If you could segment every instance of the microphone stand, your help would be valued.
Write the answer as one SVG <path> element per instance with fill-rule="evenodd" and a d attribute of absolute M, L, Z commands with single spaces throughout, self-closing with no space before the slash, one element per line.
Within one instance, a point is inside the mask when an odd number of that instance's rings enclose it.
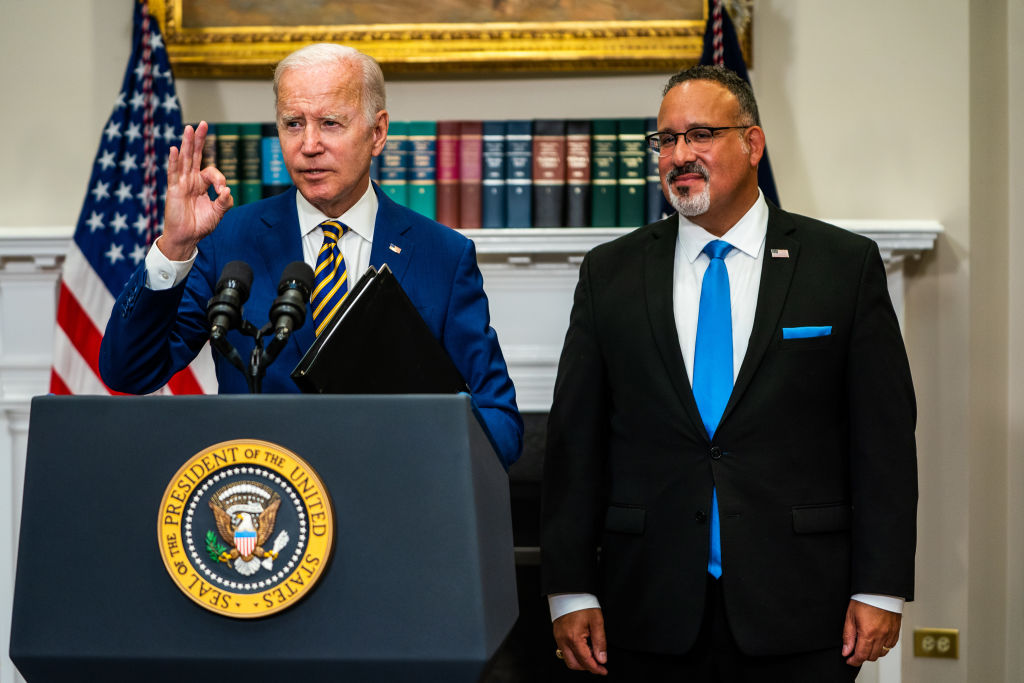
<path fill-rule="evenodd" d="M 261 380 L 265 370 L 253 366 L 259 362 L 251 357 L 249 369 L 247 369 L 239 353 L 227 339 L 225 333 L 219 329 L 215 329 L 211 334 L 210 341 L 212 346 L 219 352 L 235 367 L 243 374 L 246 380 L 248 389 L 250 394 L 261 393 Z M 239 332 L 247 336 L 253 337 L 256 341 L 252 356 L 256 357 L 261 350 L 262 342 L 261 338 L 263 330 L 257 329 L 250 321 L 243 320 L 239 328 Z"/>
<path fill-rule="evenodd" d="M 256 331 L 254 335 L 254 346 L 250 358 L 249 370 L 246 376 L 250 386 L 250 393 L 262 393 L 262 380 L 266 372 L 266 368 L 277 356 L 287 343 L 291 332 L 286 327 L 278 327 L 265 351 L 263 347 L 263 340 L 273 329 L 270 322 L 263 327 Z"/>

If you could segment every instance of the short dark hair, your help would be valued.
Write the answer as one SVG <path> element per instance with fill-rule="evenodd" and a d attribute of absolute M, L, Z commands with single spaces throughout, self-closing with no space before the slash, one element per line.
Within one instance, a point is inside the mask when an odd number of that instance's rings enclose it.
<path fill-rule="evenodd" d="M 687 81 L 694 80 L 703 80 L 710 81 L 720 84 L 737 98 L 739 105 L 740 115 L 753 125 L 761 126 L 757 104 L 750 84 L 740 77 L 732 70 L 722 66 L 712 65 L 697 65 L 679 72 L 670 78 L 663 91 L 663 98 L 673 88 Z"/>

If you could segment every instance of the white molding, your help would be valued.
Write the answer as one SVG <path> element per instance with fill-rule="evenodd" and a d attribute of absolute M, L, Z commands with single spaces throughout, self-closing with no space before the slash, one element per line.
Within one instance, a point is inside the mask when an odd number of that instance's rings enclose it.
<path fill-rule="evenodd" d="M 633 228 L 533 228 L 519 229 L 460 230 L 460 232 L 473 240 L 482 261 L 489 261 L 496 257 L 507 257 L 511 264 L 525 264 L 521 256 L 581 256 L 597 245 L 631 232 Z M 933 220 L 880 220 L 848 219 L 826 221 L 835 225 L 868 237 L 877 242 L 884 258 L 888 259 L 894 255 L 919 257 L 922 253 L 933 249 L 935 241 L 944 230 L 940 222 Z"/>

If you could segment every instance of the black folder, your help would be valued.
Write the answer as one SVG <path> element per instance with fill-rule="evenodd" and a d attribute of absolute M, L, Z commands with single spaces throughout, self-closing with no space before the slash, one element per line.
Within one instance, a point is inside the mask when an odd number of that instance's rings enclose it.
<path fill-rule="evenodd" d="M 442 345 L 434 336 L 386 264 L 378 271 L 370 267 L 353 288 L 328 328 L 318 337 L 290 375 L 305 393 L 342 394 L 440 394 L 469 392 L 468 386 Z"/>

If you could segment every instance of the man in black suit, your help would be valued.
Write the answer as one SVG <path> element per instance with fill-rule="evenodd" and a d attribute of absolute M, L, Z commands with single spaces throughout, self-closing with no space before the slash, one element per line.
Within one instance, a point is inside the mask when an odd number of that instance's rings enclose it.
<path fill-rule="evenodd" d="M 750 86 L 726 68 L 698 66 L 669 80 L 650 145 L 658 153 L 663 190 L 678 213 L 593 250 L 584 260 L 556 382 L 544 474 L 542 570 L 558 651 L 568 666 L 626 681 L 853 681 L 862 662 L 879 658 L 898 641 L 903 601 L 912 599 L 916 534 L 915 401 L 907 359 L 878 248 L 871 240 L 767 204 L 757 185 L 757 167 L 766 143 Z"/>

